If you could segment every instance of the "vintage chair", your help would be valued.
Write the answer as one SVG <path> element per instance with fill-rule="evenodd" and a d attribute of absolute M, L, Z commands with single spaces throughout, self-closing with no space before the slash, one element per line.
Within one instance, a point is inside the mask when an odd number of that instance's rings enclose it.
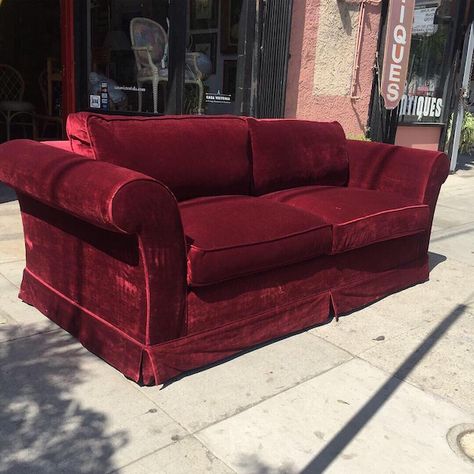
<path fill-rule="evenodd" d="M 160 82 L 168 83 L 167 53 L 168 49 L 168 37 L 166 32 L 160 24 L 148 18 L 136 17 L 131 20 L 130 25 L 130 33 L 132 49 L 134 51 L 137 69 L 137 85 L 140 90 L 145 82 L 152 82 L 153 98 L 153 107 L 154 113 L 158 113 L 158 92 Z M 202 113 L 203 94 L 204 90 L 203 83 L 203 76 L 196 64 L 197 53 L 186 53 L 185 83 L 197 85 L 198 91 L 198 114 Z M 138 90 L 138 108 L 141 113 L 142 110 L 142 91 Z"/>
<path fill-rule="evenodd" d="M 25 86 L 24 81 L 20 73 L 14 67 L 4 64 L 0 64 L 0 114 L 5 122 L 6 130 L 6 139 L 10 141 L 11 133 L 11 125 L 13 120 L 18 117 L 29 118 L 29 122 L 16 122 L 24 126 L 32 126 L 33 137 L 36 137 L 36 126 L 34 114 L 34 105 L 28 102 L 23 101 L 24 90 Z"/>

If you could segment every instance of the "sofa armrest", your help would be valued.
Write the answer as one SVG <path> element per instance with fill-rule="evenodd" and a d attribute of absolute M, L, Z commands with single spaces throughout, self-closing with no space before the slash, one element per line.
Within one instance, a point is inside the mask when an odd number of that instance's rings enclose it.
<path fill-rule="evenodd" d="M 48 232 L 48 225 L 55 228 L 68 220 L 67 215 L 59 222 L 51 218 L 47 208 L 52 208 L 79 219 L 78 223 L 69 227 L 63 238 L 65 242 L 47 243 L 49 252 L 41 257 L 41 261 L 47 261 L 41 268 L 58 266 L 62 262 L 54 262 L 54 244 L 67 249 L 68 239 L 74 239 L 75 245 L 87 245 L 85 231 L 80 228 L 83 221 L 110 232 L 105 233 L 106 245 L 113 247 L 116 238 L 113 233 L 137 235 L 136 243 L 143 273 L 144 286 L 137 289 L 146 301 L 146 327 L 141 338 L 146 345 L 178 337 L 184 330 L 186 299 L 186 245 L 178 206 L 175 197 L 166 186 L 144 174 L 109 163 L 88 159 L 70 152 L 28 140 L 16 140 L 0 145 L 0 179 L 18 192 L 21 207 L 28 207 L 30 198 L 40 203 L 40 219 L 45 223 L 40 232 Z M 27 269 L 29 262 L 29 253 L 31 262 L 39 261 L 34 254 L 41 245 L 33 245 L 29 251 L 27 246 Z M 42 237 L 33 232 L 30 236 L 25 228 L 25 238 L 29 240 Z M 99 270 L 112 279 L 119 277 L 104 269 Z M 74 269 L 60 268 L 66 273 Z M 88 252 L 96 252 L 88 246 Z M 42 238 L 42 243 L 49 240 Z M 93 312 L 95 308 L 87 308 Z"/>
<path fill-rule="evenodd" d="M 141 224 L 136 213 L 127 212 L 127 208 L 136 203 L 144 194 L 139 194 L 128 202 L 117 198 L 127 187 L 140 185 L 156 190 L 154 194 L 162 194 L 162 198 L 174 200 L 170 192 L 162 185 L 146 175 L 108 163 L 91 160 L 67 151 L 28 140 L 14 140 L 0 145 L 0 180 L 21 193 L 29 196 L 47 205 L 66 212 L 88 222 L 106 229 L 126 233 L 135 233 Z M 123 209 L 117 209 L 117 202 L 120 202 Z"/>
<path fill-rule="evenodd" d="M 432 151 L 416 149 L 381 143 L 352 140 L 348 140 L 349 170 L 349 186 L 387 191 L 400 194 L 421 203 L 429 205 L 433 214 L 440 188 L 449 174 L 449 161 L 444 153 L 437 151 Z"/>

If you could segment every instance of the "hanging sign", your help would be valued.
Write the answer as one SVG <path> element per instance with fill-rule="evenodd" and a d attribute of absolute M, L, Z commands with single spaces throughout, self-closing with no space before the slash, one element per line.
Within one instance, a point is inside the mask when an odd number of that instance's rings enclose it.
<path fill-rule="evenodd" d="M 385 109 L 394 109 L 400 101 L 404 91 L 407 72 L 410 49 L 415 0 L 390 0 L 387 21 L 385 43 L 380 92 L 384 100 Z"/>
<path fill-rule="evenodd" d="M 430 7 L 422 6 L 420 7 L 416 7 L 414 13 L 413 29 L 412 30 L 413 35 L 432 35 L 437 32 L 438 26 L 437 24 L 434 24 L 437 7 Z"/>

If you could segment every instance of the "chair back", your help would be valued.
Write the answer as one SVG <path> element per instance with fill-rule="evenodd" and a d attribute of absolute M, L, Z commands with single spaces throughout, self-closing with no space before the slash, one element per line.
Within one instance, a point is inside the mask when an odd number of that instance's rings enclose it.
<path fill-rule="evenodd" d="M 146 52 L 137 50 L 134 48 L 142 48 L 146 47 L 149 50 L 153 63 L 157 65 L 161 63 L 166 51 L 167 41 L 167 34 L 163 27 L 158 23 L 150 19 L 141 17 L 136 17 L 131 20 L 130 25 L 130 35 L 132 47 L 134 50 L 137 66 L 144 67 L 148 66 L 149 64 L 148 56 Z"/>
<path fill-rule="evenodd" d="M 16 69 L 9 65 L 4 64 L 0 64 L 0 101 L 4 100 L 9 101 L 22 101 L 25 87 L 24 81 L 20 73 Z"/>

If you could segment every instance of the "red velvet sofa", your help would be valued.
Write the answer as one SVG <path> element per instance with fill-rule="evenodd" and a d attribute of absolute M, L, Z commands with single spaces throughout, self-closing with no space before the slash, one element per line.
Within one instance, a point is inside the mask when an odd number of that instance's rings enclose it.
<path fill-rule="evenodd" d="M 40 143 L 20 139 L 0 145 L 0 180 L 16 189 L 20 203 L 26 246 L 26 266 L 19 296 L 80 340 L 83 345 L 135 381 L 147 384 L 163 383 L 181 373 L 223 359 L 261 343 L 317 325 L 429 278 L 428 245 L 434 210 L 440 187 L 448 175 L 448 159 L 443 153 L 410 149 L 385 144 L 346 140 L 340 124 L 292 120 L 260 120 L 238 117 L 129 117 L 81 113 L 70 115 L 67 126 L 69 141 Z"/>

